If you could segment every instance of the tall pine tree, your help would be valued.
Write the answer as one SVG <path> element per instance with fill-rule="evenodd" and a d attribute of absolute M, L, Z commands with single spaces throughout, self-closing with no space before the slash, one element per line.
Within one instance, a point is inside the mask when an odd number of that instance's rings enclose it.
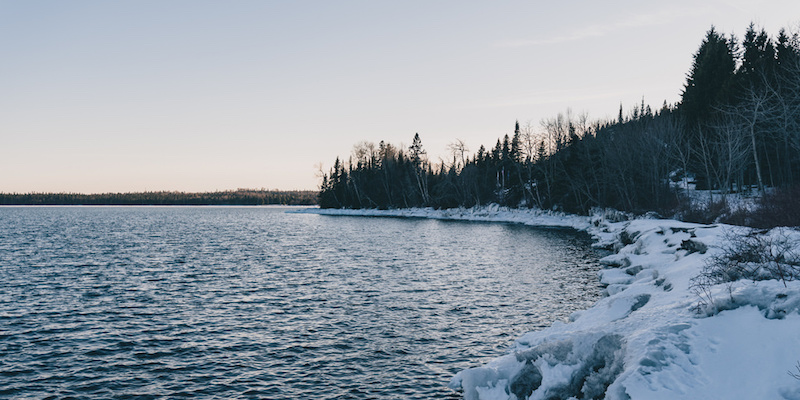
<path fill-rule="evenodd" d="M 688 75 L 683 91 L 679 110 L 688 126 L 694 126 L 710 113 L 716 103 L 727 100 L 731 80 L 735 71 L 734 46 L 734 41 L 718 33 L 712 25 L 694 57 L 692 67 Z"/>

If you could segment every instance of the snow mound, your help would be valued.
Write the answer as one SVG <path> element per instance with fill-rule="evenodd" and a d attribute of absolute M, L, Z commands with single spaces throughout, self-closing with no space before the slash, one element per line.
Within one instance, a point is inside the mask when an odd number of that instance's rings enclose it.
<path fill-rule="evenodd" d="M 465 387 L 465 399 L 498 398 L 541 399 L 578 397 L 591 398 L 602 395 L 623 369 L 624 340 L 620 335 L 595 332 L 574 335 L 561 339 L 551 338 L 540 344 L 526 350 L 521 350 L 498 361 L 500 368 L 483 367 L 470 369 L 461 372 L 453 378 L 451 385 Z"/>

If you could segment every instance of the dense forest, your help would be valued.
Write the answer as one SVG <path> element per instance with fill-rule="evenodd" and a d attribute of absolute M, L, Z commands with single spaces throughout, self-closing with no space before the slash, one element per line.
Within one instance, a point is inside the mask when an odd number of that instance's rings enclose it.
<path fill-rule="evenodd" d="M 665 104 L 656 110 L 643 102 L 625 113 L 621 105 L 618 117 L 613 120 L 590 121 L 585 115 L 562 114 L 542 120 L 539 126 L 516 124 L 512 133 L 498 139 L 492 148 L 481 147 L 472 155 L 460 139 L 450 144 L 450 159 L 434 163 L 429 160 L 418 133 L 409 148 L 403 148 L 387 143 L 358 142 L 346 162 L 337 158 L 330 172 L 323 175 L 318 199 L 322 208 L 395 208 L 425 206 L 438 208 L 467 207 L 492 203 L 515 207 L 538 207 L 586 214 L 592 207 L 607 207 L 633 212 L 673 213 L 687 203 L 680 182 L 693 182 L 697 189 L 708 190 L 709 205 L 734 192 L 765 193 L 766 188 L 792 188 L 800 182 L 800 37 L 782 28 L 774 38 L 751 23 L 741 41 L 733 35 L 720 34 L 712 25 L 696 52 L 678 104 Z"/>
<path fill-rule="evenodd" d="M 22 194 L 10 193 L 0 193 L 0 205 L 315 205 L 317 198 L 317 191 L 288 191 L 239 189 L 235 191 L 226 191 L 195 193 L 168 191 L 128 193 L 83 194 L 67 193 L 28 193 Z"/>

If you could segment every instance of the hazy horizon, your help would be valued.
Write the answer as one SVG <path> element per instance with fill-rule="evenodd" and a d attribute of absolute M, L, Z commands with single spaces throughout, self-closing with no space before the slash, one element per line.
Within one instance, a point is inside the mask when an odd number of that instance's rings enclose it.
<path fill-rule="evenodd" d="M 473 154 L 481 144 L 491 148 L 499 136 L 512 133 L 515 120 L 538 127 L 539 121 L 571 108 L 574 113 L 587 112 L 592 120 L 615 116 L 621 104 L 626 111 L 643 101 L 654 107 L 677 102 L 694 54 L 709 27 L 741 37 L 751 21 L 774 36 L 780 27 L 797 28 L 800 2 L 713 1 L 700 3 L 683 0 L 657 5 L 628 1 L 610 5 L 593 2 L 566 2 L 544 5 L 521 1 L 494 3 L 456 1 L 383 3 L 365 1 L 327 2 L 242 1 L 233 3 L 201 1 L 154 2 L 36 1 L 0 3 L 0 17 L 6 33 L 0 41 L 5 56 L 0 81 L 4 145 L 0 146 L 0 192 L 107 193 L 158 191 L 207 192 L 246 189 L 316 190 L 318 163 L 327 171 L 337 156 L 347 158 L 354 143 L 364 140 L 408 145 L 417 131 L 431 159 L 447 156 L 447 144 L 462 138 Z"/>
<path fill-rule="evenodd" d="M 229 188 L 227 189 L 218 189 L 203 191 L 195 191 L 173 190 L 166 189 L 164 190 L 149 190 L 118 192 L 51 192 L 4 192 L 0 191 L 1 194 L 54 194 L 94 195 L 115 194 L 149 193 L 202 193 L 218 193 L 244 191 L 265 192 L 314 192 L 318 189 L 288 189 L 256 188 Z"/>

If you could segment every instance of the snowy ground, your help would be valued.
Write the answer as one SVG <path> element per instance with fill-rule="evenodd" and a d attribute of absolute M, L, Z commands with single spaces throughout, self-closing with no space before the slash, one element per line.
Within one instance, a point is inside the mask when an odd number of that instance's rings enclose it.
<path fill-rule="evenodd" d="M 649 219 L 624 220 L 620 213 L 606 212 L 586 217 L 530 210 L 517 210 L 491 206 L 472 209 L 438 210 L 426 209 L 380 210 L 304 210 L 310 212 L 337 215 L 361 215 L 513 222 L 531 225 L 565 226 L 587 231 L 595 237 L 595 246 L 612 249 L 616 252 L 600 261 L 607 267 L 598 274 L 609 295 L 589 309 L 574 313 L 568 321 L 556 323 L 544 330 L 526 333 L 516 340 L 509 353 L 484 365 L 459 372 L 449 383 L 452 388 L 463 391 L 465 399 L 672 399 L 800 399 L 800 381 L 788 373 L 799 373 L 797 366 L 800 359 L 800 282 L 743 281 L 711 287 L 705 308 L 699 311 L 700 297 L 690 290 L 690 280 L 699 274 L 709 257 L 720 252 L 727 239 L 726 232 L 739 228 L 723 225 L 698 225 L 671 220 Z M 800 242 L 800 232 L 783 230 L 782 234 Z"/>

